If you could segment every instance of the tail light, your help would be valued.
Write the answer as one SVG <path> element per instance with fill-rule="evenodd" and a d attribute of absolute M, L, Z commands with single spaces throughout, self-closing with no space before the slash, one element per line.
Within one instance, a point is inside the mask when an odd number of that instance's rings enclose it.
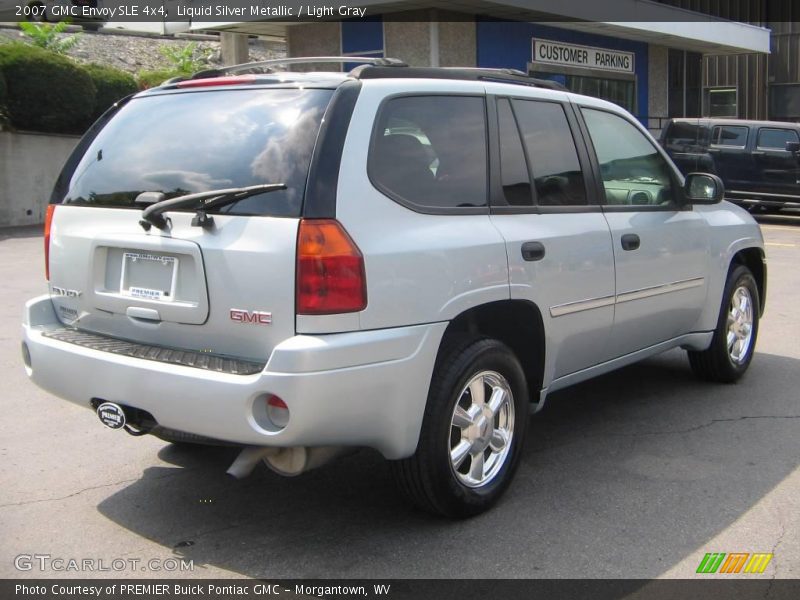
<path fill-rule="evenodd" d="M 45 267 L 46 280 L 50 281 L 50 263 L 49 259 L 50 251 L 50 243 L 51 225 L 56 205 L 52 204 L 47 205 L 44 227 L 44 245 Z"/>
<path fill-rule="evenodd" d="M 356 312 L 364 309 L 367 304 L 365 269 L 363 255 L 339 222 L 335 220 L 312 220 L 302 219 L 299 226 L 297 256 L 297 313 L 312 315 Z"/>

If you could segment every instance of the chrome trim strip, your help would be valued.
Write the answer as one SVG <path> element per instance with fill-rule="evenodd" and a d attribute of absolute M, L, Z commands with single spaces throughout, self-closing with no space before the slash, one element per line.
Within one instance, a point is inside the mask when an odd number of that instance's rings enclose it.
<path fill-rule="evenodd" d="M 558 305 L 550 308 L 550 313 L 552 317 L 557 317 L 593 309 L 614 305 L 615 301 L 615 296 L 605 296 L 603 297 L 595 298 Z"/>
<path fill-rule="evenodd" d="M 656 296 L 660 295 L 689 289 L 702 286 L 704 283 L 704 277 L 689 279 L 641 289 L 623 293 L 618 295 L 616 301 L 617 304 Z"/>
<path fill-rule="evenodd" d="M 572 302 L 550 307 L 550 313 L 553 318 L 623 303 L 647 298 L 669 293 L 681 291 L 702 286 L 705 280 L 704 276 L 690 279 L 634 290 L 614 296 L 607 296 Z"/>

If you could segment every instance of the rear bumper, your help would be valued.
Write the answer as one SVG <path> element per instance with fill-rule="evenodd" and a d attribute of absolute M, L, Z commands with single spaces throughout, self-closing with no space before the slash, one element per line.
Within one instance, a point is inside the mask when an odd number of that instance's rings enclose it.
<path fill-rule="evenodd" d="M 48 296 L 31 299 L 24 308 L 23 339 L 31 360 L 26 370 L 33 382 L 50 393 L 90 409 L 92 399 L 102 399 L 149 412 L 162 427 L 236 443 L 278 447 L 336 445 L 373 447 L 391 459 L 409 456 L 416 448 L 434 362 L 446 323 L 330 335 L 297 335 L 276 346 L 263 372 L 252 375 L 234 375 L 105 352 L 46 337 L 43 333 L 61 327 Z M 267 394 L 280 396 L 291 411 L 288 425 L 279 431 L 269 427 L 261 410 Z"/>

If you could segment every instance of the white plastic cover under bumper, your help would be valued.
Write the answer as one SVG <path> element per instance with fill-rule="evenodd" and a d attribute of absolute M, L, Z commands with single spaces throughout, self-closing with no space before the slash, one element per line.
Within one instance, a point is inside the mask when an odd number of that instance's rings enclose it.
<path fill-rule="evenodd" d="M 410 456 L 416 448 L 435 357 L 447 323 L 327 335 L 297 335 L 276 346 L 263 372 L 242 376 L 114 354 L 44 337 L 45 332 L 61 327 L 49 296 L 41 296 L 26 303 L 22 335 L 30 356 L 29 376 L 37 385 L 55 395 L 90 409 L 92 398 L 110 401 L 150 412 L 161 426 L 217 439 L 246 444 L 283 447 L 328 445 L 371 446 L 390 459 Z M 289 408 L 290 418 L 285 428 L 278 431 L 263 428 L 257 412 L 268 393 L 281 397 Z"/>

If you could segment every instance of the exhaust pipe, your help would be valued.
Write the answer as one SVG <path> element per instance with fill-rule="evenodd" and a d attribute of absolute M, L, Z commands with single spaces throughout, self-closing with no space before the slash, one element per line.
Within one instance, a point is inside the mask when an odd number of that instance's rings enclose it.
<path fill-rule="evenodd" d="M 233 463 L 228 469 L 227 473 L 239 479 L 243 478 L 251 474 L 259 461 L 263 460 L 270 469 L 283 476 L 295 476 L 325 464 L 331 460 L 348 452 L 350 448 L 337 446 L 309 447 L 290 447 L 286 448 L 251 446 L 243 449 Z"/>
<path fill-rule="evenodd" d="M 226 473 L 238 479 L 244 478 L 250 475 L 259 462 L 269 455 L 279 452 L 279 448 L 272 447 L 250 446 L 243 449 L 228 469 Z"/>
<path fill-rule="evenodd" d="M 348 448 L 337 446 L 324 446 L 322 447 L 299 447 L 281 448 L 277 453 L 266 456 L 264 461 L 270 469 L 281 475 L 292 477 L 323 465 L 346 452 Z"/>

